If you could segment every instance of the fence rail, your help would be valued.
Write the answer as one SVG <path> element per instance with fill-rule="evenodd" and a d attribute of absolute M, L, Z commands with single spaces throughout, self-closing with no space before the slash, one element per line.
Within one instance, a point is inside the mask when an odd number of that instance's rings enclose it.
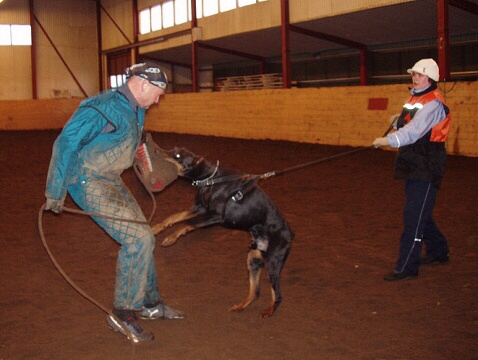
<path fill-rule="evenodd" d="M 251 90 L 282 88 L 282 77 L 280 73 L 273 73 L 271 74 L 263 74 L 246 76 L 228 77 L 218 78 L 216 81 L 216 91 Z"/>

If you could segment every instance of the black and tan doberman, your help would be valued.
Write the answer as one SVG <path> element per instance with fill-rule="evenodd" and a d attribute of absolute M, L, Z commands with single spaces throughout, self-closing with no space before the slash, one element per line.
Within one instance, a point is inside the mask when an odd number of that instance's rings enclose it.
<path fill-rule="evenodd" d="M 266 265 L 271 285 L 272 295 L 272 300 L 269 306 L 261 313 L 261 317 L 267 317 L 272 316 L 282 300 L 279 281 L 281 271 L 288 256 L 294 234 L 270 198 L 257 184 L 259 177 L 238 173 L 219 167 L 219 163 L 213 164 L 204 158 L 193 153 L 183 148 L 176 148 L 167 152 L 170 157 L 177 163 L 179 176 L 190 180 L 197 189 L 195 204 L 191 209 L 171 215 L 162 222 L 153 226 L 153 233 L 158 234 L 167 228 L 178 223 L 182 223 L 179 228 L 162 241 L 162 246 L 172 246 L 178 238 L 194 230 L 217 224 L 227 228 L 249 231 L 252 236 L 252 242 L 247 258 L 250 288 L 247 298 L 239 304 L 233 306 L 228 310 L 235 311 L 242 311 L 260 295 L 259 281 L 262 268 Z"/>

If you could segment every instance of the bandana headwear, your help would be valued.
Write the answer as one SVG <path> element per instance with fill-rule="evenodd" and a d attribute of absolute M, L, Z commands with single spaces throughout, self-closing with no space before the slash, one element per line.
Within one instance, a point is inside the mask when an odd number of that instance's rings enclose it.
<path fill-rule="evenodd" d="M 149 61 L 145 61 L 147 62 L 132 65 L 126 69 L 126 78 L 128 79 L 132 76 L 137 76 L 149 81 L 152 84 L 166 91 L 168 84 L 167 76 L 159 67 L 155 62 Z"/>

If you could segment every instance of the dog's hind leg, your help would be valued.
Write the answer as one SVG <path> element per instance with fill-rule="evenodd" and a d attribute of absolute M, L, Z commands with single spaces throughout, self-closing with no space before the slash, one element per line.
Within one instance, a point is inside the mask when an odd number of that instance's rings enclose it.
<path fill-rule="evenodd" d="M 270 306 L 263 311 L 260 316 L 263 318 L 272 316 L 282 301 L 282 297 L 280 287 L 280 273 L 285 262 L 288 256 L 290 249 L 289 243 L 287 241 L 287 246 L 284 246 L 281 250 L 272 251 L 269 255 L 267 259 L 267 269 L 271 286 L 271 301 Z"/>
<path fill-rule="evenodd" d="M 251 249 L 248 254 L 247 261 L 247 265 L 249 273 L 249 293 L 246 299 L 242 302 L 229 308 L 230 311 L 242 311 L 255 300 L 260 296 L 260 277 L 261 271 L 264 265 L 264 259 L 260 250 L 255 249 Z"/>

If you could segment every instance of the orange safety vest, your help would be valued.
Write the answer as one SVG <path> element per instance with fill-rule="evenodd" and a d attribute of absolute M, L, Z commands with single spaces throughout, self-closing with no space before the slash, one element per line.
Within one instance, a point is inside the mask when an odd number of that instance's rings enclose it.
<path fill-rule="evenodd" d="M 443 103 L 446 109 L 449 110 L 446 106 L 442 95 L 438 89 L 434 89 L 434 90 L 418 96 L 414 95 L 411 96 L 408 101 L 403 107 L 402 117 L 409 123 L 417 111 L 423 107 L 426 104 L 432 101 L 437 100 Z M 445 142 L 448 136 L 449 131 L 451 123 L 450 113 L 447 110 L 447 115 L 445 119 L 433 127 L 430 137 L 430 142 Z"/>
<path fill-rule="evenodd" d="M 426 104 L 437 99 L 444 104 L 446 117 L 432 128 L 429 132 L 419 139 L 413 144 L 407 145 L 399 148 L 395 163 L 395 178 L 402 179 L 410 179 L 430 182 L 439 187 L 444 173 L 446 158 L 445 142 L 449 133 L 451 122 L 451 118 L 449 110 L 445 104 L 442 95 L 435 85 L 420 94 L 411 96 L 403 108 L 401 117 L 405 119 L 407 123 L 411 121 L 416 113 Z"/>

